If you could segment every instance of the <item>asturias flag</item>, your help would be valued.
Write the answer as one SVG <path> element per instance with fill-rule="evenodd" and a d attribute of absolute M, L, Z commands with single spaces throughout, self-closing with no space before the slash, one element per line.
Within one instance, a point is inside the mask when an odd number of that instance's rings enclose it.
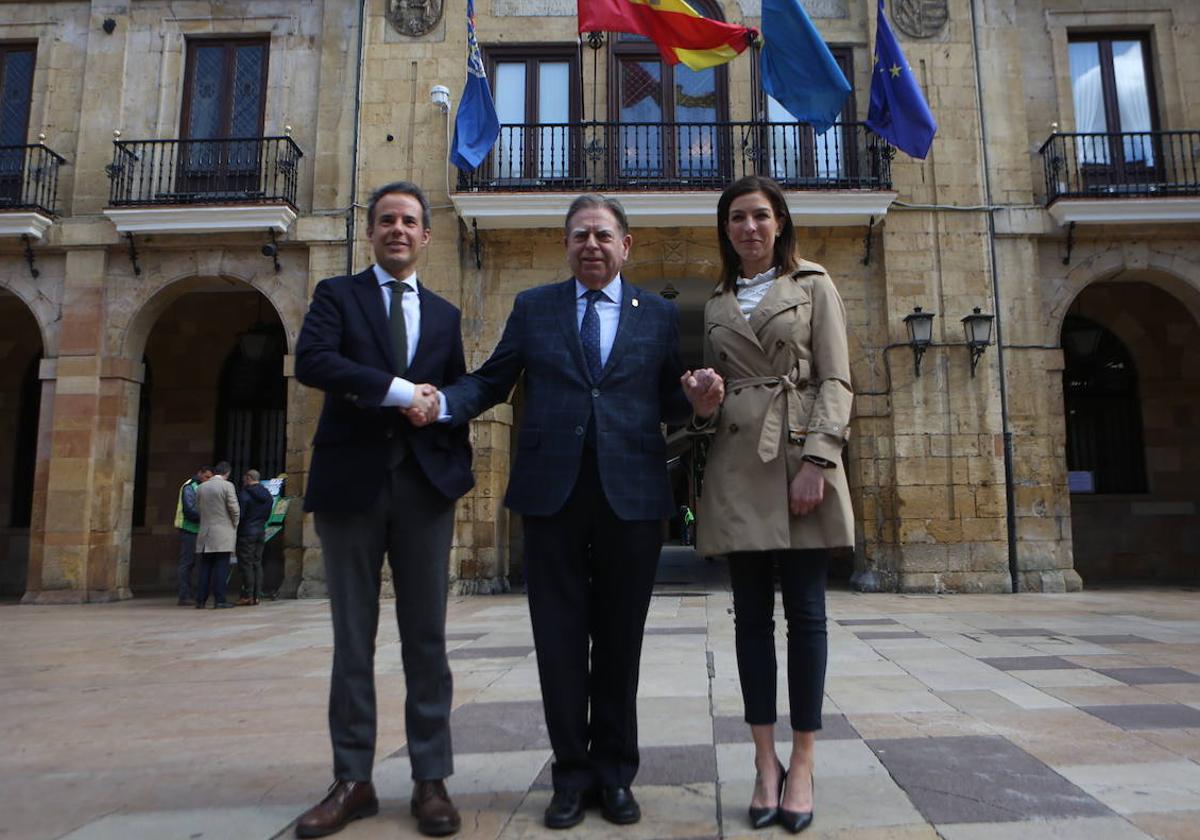
<path fill-rule="evenodd" d="M 672 65 L 682 63 L 695 71 L 726 63 L 745 50 L 755 33 L 753 29 L 705 18 L 684 0 L 577 0 L 578 32 L 608 31 L 642 35 L 651 39 L 658 47 L 665 61 Z"/>
<path fill-rule="evenodd" d="M 459 170 L 472 171 L 480 165 L 495 144 L 500 131 L 498 118 L 487 79 L 475 30 L 474 0 L 467 0 L 467 42 L 468 46 L 467 79 L 455 118 L 455 130 L 449 158 Z"/>
<path fill-rule="evenodd" d="M 811 123 L 818 134 L 827 130 L 837 118 L 851 92 L 851 86 L 825 43 L 811 22 L 798 0 L 762 0 L 763 46 L 760 59 L 763 89 L 799 121 Z"/>
<path fill-rule="evenodd" d="M 887 21 L 883 0 L 879 0 L 876 38 L 869 110 L 866 124 L 877 134 L 912 157 L 923 159 L 927 156 L 937 129 L 936 121 Z"/>

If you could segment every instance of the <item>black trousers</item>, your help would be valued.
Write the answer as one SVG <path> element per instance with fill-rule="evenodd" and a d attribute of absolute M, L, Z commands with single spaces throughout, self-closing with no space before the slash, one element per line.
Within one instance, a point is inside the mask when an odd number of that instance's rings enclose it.
<path fill-rule="evenodd" d="M 387 553 L 396 596 L 395 606 L 406 686 L 405 723 L 413 779 L 442 780 L 453 772 L 449 719 L 453 684 L 446 652 L 445 631 L 449 556 L 454 524 L 454 504 L 435 490 L 411 457 L 391 470 L 372 508 L 350 514 L 316 513 L 313 519 L 322 544 L 334 635 L 334 649 L 328 717 L 333 748 L 334 776 L 340 780 L 369 781 L 372 776 L 376 739 L 376 700 L 373 662 L 379 619 L 382 560 Z"/>
<path fill-rule="evenodd" d="M 779 579 L 787 627 L 788 689 L 791 729 L 806 732 L 820 730 L 828 647 L 825 605 L 825 590 L 829 559 L 829 551 L 820 549 L 737 553 L 728 556 L 735 615 L 735 646 L 745 710 L 745 721 L 753 726 L 776 723 L 777 666 L 776 662 L 774 610 L 776 571 Z"/>
<path fill-rule="evenodd" d="M 197 579 L 196 604 L 206 604 L 211 589 L 215 604 L 226 603 L 226 584 L 228 575 L 230 552 L 202 552 L 197 555 L 199 568 Z"/>
<path fill-rule="evenodd" d="M 552 768 L 555 789 L 583 790 L 594 785 L 630 786 L 639 767 L 636 704 L 643 633 L 662 543 L 661 520 L 620 521 L 610 507 L 601 485 L 594 450 L 586 449 L 577 483 L 564 508 L 553 516 L 524 518 L 527 590 L 546 722 L 555 758 Z"/>

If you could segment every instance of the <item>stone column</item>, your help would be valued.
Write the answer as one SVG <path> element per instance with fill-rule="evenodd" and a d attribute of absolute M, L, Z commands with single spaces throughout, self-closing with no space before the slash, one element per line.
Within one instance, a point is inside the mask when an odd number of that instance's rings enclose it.
<path fill-rule="evenodd" d="M 44 460 L 40 446 L 36 502 L 39 506 L 41 540 L 34 540 L 25 603 L 69 603 L 116 600 L 131 597 L 128 585 L 130 511 L 136 443 L 141 365 L 133 360 L 105 357 L 102 350 L 105 309 L 104 279 L 107 253 L 100 249 L 71 251 L 67 256 L 61 339 L 58 357 L 43 364 L 42 378 L 54 380 L 53 388 L 44 389 L 50 410 L 42 412 L 48 426 L 48 445 Z"/>

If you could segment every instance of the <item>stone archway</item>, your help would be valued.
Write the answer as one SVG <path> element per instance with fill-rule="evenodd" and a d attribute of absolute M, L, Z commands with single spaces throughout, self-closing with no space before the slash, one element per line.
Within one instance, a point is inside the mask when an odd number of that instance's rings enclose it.
<path fill-rule="evenodd" d="M 28 570 L 41 404 L 40 362 L 44 355 L 44 344 L 40 326 L 34 314 L 19 296 L 5 289 L 0 288 L 0 392 L 0 598 L 20 597 L 25 592 Z"/>
<path fill-rule="evenodd" d="M 1068 462 L 1071 481 L 1071 519 L 1075 569 L 1087 582 L 1185 582 L 1200 579 L 1200 491 L 1193 480 L 1200 463 L 1200 322 L 1200 293 L 1183 279 L 1143 269 L 1119 272 L 1109 280 L 1089 284 L 1076 295 L 1062 318 L 1062 339 L 1066 361 L 1064 383 Z"/>
<path fill-rule="evenodd" d="M 231 278 L 189 278 L 167 285 L 131 319 L 125 339 L 125 353 L 140 353 L 144 367 L 141 392 L 129 403 L 138 407 L 136 422 L 137 457 L 131 465 L 133 480 L 129 569 L 129 585 L 135 594 L 176 592 L 178 542 L 174 521 L 180 485 L 199 468 L 224 459 L 235 463 L 235 484 L 244 469 L 258 468 L 266 479 L 285 471 L 288 381 L 284 377 L 284 359 L 293 339 L 269 298 L 250 284 Z M 281 539 L 268 554 L 276 578 L 282 577 Z M 271 411 L 257 410 L 256 395 L 270 397 Z"/>

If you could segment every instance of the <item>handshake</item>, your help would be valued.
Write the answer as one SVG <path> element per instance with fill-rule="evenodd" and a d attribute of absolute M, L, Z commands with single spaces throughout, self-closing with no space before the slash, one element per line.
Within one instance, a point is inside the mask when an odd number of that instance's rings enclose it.
<path fill-rule="evenodd" d="M 431 384 L 416 384 L 410 407 L 400 409 L 402 412 L 415 427 L 422 427 L 437 421 L 441 413 L 440 402 L 437 388 Z"/>

